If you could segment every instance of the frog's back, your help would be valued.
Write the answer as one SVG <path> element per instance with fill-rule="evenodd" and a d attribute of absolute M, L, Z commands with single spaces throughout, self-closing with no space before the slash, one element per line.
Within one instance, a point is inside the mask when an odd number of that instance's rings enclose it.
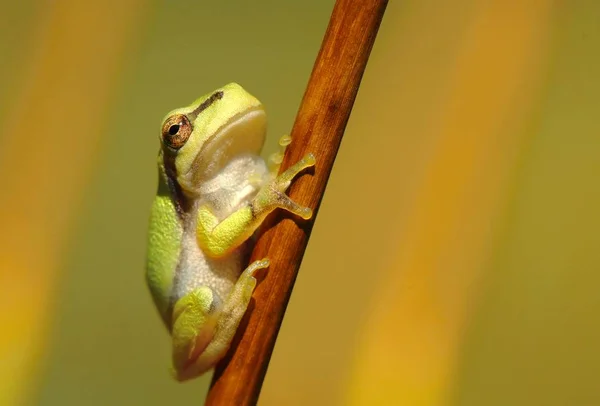
<path fill-rule="evenodd" d="M 146 271 L 146 280 L 155 303 L 165 323 L 169 328 L 169 312 L 173 280 L 181 251 L 183 228 L 174 204 L 169 195 L 159 193 L 155 198 L 151 210 L 148 237 Z"/>

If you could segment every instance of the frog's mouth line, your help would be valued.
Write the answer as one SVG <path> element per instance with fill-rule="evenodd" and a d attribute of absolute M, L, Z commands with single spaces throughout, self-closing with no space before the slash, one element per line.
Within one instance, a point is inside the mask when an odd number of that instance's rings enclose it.
<path fill-rule="evenodd" d="M 192 164 L 184 176 L 190 185 L 196 185 L 206 179 L 210 178 L 226 165 L 233 157 L 245 154 L 259 155 L 266 137 L 266 127 L 267 123 L 265 110 L 261 107 L 253 107 L 234 116 L 226 123 L 210 138 L 206 142 L 194 159 Z"/>

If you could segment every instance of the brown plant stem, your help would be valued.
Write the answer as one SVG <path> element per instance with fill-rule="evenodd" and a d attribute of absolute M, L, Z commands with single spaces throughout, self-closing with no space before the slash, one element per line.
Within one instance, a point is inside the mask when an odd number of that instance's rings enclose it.
<path fill-rule="evenodd" d="M 241 324 L 229 354 L 217 366 L 205 405 L 256 405 L 276 339 L 310 234 L 359 86 L 365 67 L 387 4 L 387 0 L 337 0 L 291 134 L 293 141 L 287 150 L 281 168 L 286 169 L 309 152 L 313 152 L 317 161 L 313 174 L 301 176 L 293 182 L 289 192 L 290 197 L 301 204 L 315 209 L 312 219 L 305 222 L 292 218 L 280 211 L 270 219 L 272 227 L 262 234 L 253 250 L 251 261 L 268 257 L 271 264 L 264 279 L 260 281 L 253 295 L 256 304 L 250 308 Z"/>

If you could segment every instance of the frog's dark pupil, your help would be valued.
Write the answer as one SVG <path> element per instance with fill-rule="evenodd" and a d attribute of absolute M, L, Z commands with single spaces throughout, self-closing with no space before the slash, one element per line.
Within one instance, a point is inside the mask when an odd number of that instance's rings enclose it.
<path fill-rule="evenodd" d="M 169 130 L 169 134 L 172 135 L 174 135 L 178 133 L 180 126 L 181 125 L 178 124 L 170 126 Z"/>

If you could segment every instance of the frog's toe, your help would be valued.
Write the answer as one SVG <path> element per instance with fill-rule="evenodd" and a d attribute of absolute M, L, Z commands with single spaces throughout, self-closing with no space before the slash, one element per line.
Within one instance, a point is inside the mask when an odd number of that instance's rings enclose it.
<path fill-rule="evenodd" d="M 277 151 L 279 152 L 272 153 L 269 157 L 268 163 L 269 167 L 269 170 L 273 176 L 277 176 L 277 174 L 281 165 L 281 164 L 283 160 L 284 154 L 285 153 Z"/>
<path fill-rule="evenodd" d="M 245 269 L 244 274 L 250 277 L 253 277 L 254 275 L 258 270 L 267 268 L 270 264 L 270 262 L 268 258 L 263 258 L 263 259 L 255 261 L 252 263 Z"/>
<path fill-rule="evenodd" d="M 279 143 L 280 150 L 270 155 L 269 160 L 269 165 L 270 171 L 273 176 L 277 176 L 287 147 L 291 144 L 292 138 L 288 135 L 283 135 L 279 140 L 278 145 Z"/>
<path fill-rule="evenodd" d="M 293 165 L 276 178 L 277 182 L 287 188 L 293 179 L 302 171 L 307 168 L 314 166 L 316 163 L 316 159 L 313 153 L 308 153 L 299 161 Z"/>
<path fill-rule="evenodd" d="M 312 210 L 308 207 L 302 206 L 297 203 L 284 194 L 281 194 L 280 197 L 279 206 L 284 209 L 306 220 L 310 219 L 312 216 Z"/>
<path fill-rule="evenodd" d="M 291 144 L 292 140 L 291 136 L 286 134 L 281 137 L 278 142 L 281 147 L 285 148 Z"/>

